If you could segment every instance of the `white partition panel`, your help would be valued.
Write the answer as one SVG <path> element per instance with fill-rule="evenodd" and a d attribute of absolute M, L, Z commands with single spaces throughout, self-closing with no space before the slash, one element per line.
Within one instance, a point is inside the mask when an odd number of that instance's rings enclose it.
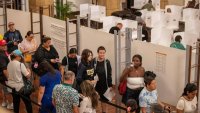
<path fill-rule="evenodd" d="M 155 11 L 151 12 L 151 27 L 165 27 L 167 23 L 167 18 L 165 14 L 163 13 L 165 12 L 159 11 Z"/>
<path fill-rule="evenodd" d="M 185 8 L 187 9 L 183 9 L 183 20 L 185 21 L 193 19 L 195 19 L 195 20 L 199 18 L 199 10 L 197 9 L 189 8 Z"/>
<path fill-rule="evenodd" d="M 153 28 L 151 31 L 151 41 L 152 43 L 161 45 L 169 47 L 171 43 L 171 38 L 173 38 L 173 30 L 168 29 L 164 28 Z"/>
<path fill-rule="evenodd" d="M 46 34 L 46 35 L 51 37 L 52 39 L 52 43 L 56 48 L 59 54 L 60 58 L 60 61 L 66 54 L 66 25 L 65 21 L 60 20 L 46 16 L 43 16 L 44 20 L 43 24 L 44 26 L 44 34 Z M 75 35 L 70 35 L 69 44 L 69 46 L 76 45 L 76 35 L 74 34 Z M 72 33 L 76 31 L 76 25 L 70 23 L 69 32 Z"/>
<path fill-rule="evenodd" d="M 166 13 L 168 13 L 167 10 L 168 8 L 171 9 L 171 13 L 169 14 L 171 14 L 173 19 L 180 20 L 182 19 L 182 15 L 183 7 L 182 6 L 172 5 L 166 5 L 165 10 Z"/>
<path fill-rule="evenodd" d="M 141 9 L 142 7 L 143 6 L 147 3 L 146 0 L 134 0 L 134 8 Z"/>
<path fill-rule="evenodd" d="M 165 13 L 166 17 L 166 22 L 167 20 L 166 27 L 166 28 L 174 30 L 178 30 L 179 28 L 179 19 L 178 21 L 175 17 L 174 19 L 175 15 L 169 13 Z"/>
<path fill-rule="evenodd" d="M 198 19 L 190 19 L 192 20 L 187 20 L 185 23 L 185 32 L 187 32 L 199 35 L 200 29 L 200 20 Z"/>
<path fill-rule="evenodd" d="M 103 31 L 108 32 L 109 32 L 110 28 L 116 25 L 117 23 L 118 22 L 122 20 L 121 18 L 113 16 L 105 16 L 107 17 L 102 17 L 101 16 L 100 21 L 103 22 Z"/>
<path fill-rule="evenodd" d="M 89 10 L 89 14 L 90 14 L 92 20 L 98 20 L 102 17 L 105 17 L 106 15 L 106 10 L 105 6 L 93 5 L 91 5 Z"/>
<path fill-rule="evenodd" d="M 156 73 L 157 75 L 156 79 L 159 98 L 160 100 L 173 105 L 176 106 L 176 104 L 183 91 L 185 78 L 185 57 L 186 53 L 185 51 L 166 47 L 138 41 L 134 41 L 132 44 L 132 55 L 137 54 L 141 54 L 143 58 L 142 66 L 144 67 L 146 71 L 152 71 Z"/>
<path fill-rule="evenodd" d="M 90 4 L 80 4 L 80 17 L 86 17 L 87 15 L 88 13 L 89 15 L 89 10 Z"/>

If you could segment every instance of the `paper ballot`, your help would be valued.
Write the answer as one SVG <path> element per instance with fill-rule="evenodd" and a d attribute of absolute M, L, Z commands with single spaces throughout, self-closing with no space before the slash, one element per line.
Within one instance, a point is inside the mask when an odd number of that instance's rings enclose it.
<path fill-rule="evenodd" d="M 112 100 L 115 95 L 115 93 L 113 89 L 112 91 L 109 87 L 103 95 L 110 101 L 112 101 Z"/>

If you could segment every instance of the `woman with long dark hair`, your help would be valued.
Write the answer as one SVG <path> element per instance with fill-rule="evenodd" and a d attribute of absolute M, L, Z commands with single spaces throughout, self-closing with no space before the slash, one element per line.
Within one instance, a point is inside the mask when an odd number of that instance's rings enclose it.
<path fill-rule="evenodd" d="M 40 113 L 47 113 L 47 109 L 48 109 L 54 113 L 56 113 L 55 107 L 53 106 L 52 101 L 52 94 L 54 86 L 61 83 L 61 73 L 57 70 L 56 70 L 46 61 L 44 61 L 40 63 L 40 67 L 42 67 L 42 69 L 45 74 L 41 76 L 40 81 L 39 91 L 38 96 L 38 105 L 39 103 L 42 107 L 40 109 Z"/>
<path fill-rule="evenodd" d="M 197 92 L 197 86 L 193 83 L 188 83 L 184 89 L 184 91 L 178 102 L 176 107 L 177 111 L 177 113 L 195 113 L 195 112 L 197 108 L 197 96 L 196 98 Z"/>
<path fill-rule="evenodd" d="M 83 99 L 80 104 L 79 113 L 96 113 L 96 109 L 98 105 L 98 97 L 99 97 L 93 86 L 93 85 L 90 84 L 90 81 L 86 80 L 82 82 L 81 85 L 80 85 L 83 97 L 81 98 Z"/>
<path fill-rule="evenodd" d="M 80 84 L 83 82 L 81 81 L 88 80 L 92 83 L 90 84 L 96 84 L 96 80 L 94 80 L 95 72 L 94 66 L 92 61 L 93 57 L 93 55 L 92 51 L 88 49 L 84 49 L 82 52 L 81 59 L 81 63 L 79 65 L 76 79 L 77 81 L 77 88 L 80 92 Z"/>
<path fill-rule="evenodd" d="M 127 86 L 126 91 L 122 98 L 122 102 L 126 105 L 128 99 L 135 99 L 139 105 L 139 95 L 144 86 L 144 74 L 145 70 L 142 66 L 142 56 L 138 54 L 137 54 L 132 57 L 132 64 L 124 69 L 124 70 L 121 77 L 120 78 L 120 82 L 124 81 L 125 79 L 127 82 Z M 140 112 L 140 108 L 138 108 L 136 113 L 139 113 Z"/>

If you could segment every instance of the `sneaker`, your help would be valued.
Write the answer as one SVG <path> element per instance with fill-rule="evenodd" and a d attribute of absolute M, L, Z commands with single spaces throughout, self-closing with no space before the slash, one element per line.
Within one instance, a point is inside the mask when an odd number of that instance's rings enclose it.
<path fill-rule="evenodd" d="M 13 103 L 7 105 L 7 109 L 12 110 L 13 110 Z"/>
<path fill-rule="evenodd" d="M 6 107 L 7 106 L 7 102 L 3 101 L 2 103 L 2 107 Z"/>

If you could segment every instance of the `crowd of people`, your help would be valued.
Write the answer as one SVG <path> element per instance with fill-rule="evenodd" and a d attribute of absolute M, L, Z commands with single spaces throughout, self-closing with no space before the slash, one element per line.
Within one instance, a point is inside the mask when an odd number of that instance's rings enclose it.
<path fill-rule="evenodd" d="M 79 57 L 76 48 L 70 48 L 69 53 L 63 58 L 59 58 L 59 55 L 56 49 L 51 43 L 51 38 L 47 36 L 42 36 L 42 42 L 39 46 L 34 38 L 34 34 L 29 30 L 23 40 L 20 31 L 14 28 L 14 22 L 8 23 L 9 31 L 5 33 L 3 40 L 0 40 L 0 79 L 2 91 L 2 97 L 3 99 L 2 106 L 6 107 L 9 109 L 14 109 L 14 113 L 19 113 L 20 104 L 20 99 L 22 99 L 26 107 L 27 113 L 33 113 L 32 105 L 30 99 L 32 94 L 24 94 L 23 92 L 25 84 L 23 79 L 25 78 L 31 81 L 35 85 L 35 76 L 37 76 L 39 80 L 38 86 L 39 86 L 38 90 L 37 103 L 42 106 L 37 110 L 41 113 L 46 113 L 50 111 L 54 113 L 96 113 L 97 106 L 101 105 L 101 112 L 104 113 L 108 112 L 106 102 L 111 100 L 104 94 L 108 91 L 115 91 L 112 82 L 112 67 L 110 61 L 106 57 L 106 48 L 100 45 L 97 49 L 97 56 L 93 57 L 93 52 L 89 49 L 84 49 Z M 126 90 L 122 97 L 122 101 L 127 107 L 127 113 L 149 113 L 153 110 L 151 108 L 154 104 L 158 104 L 164 110 L 171 110 L 171 108 L 159 100 L 158 93 L 156 89 L 156 74 L 150 71 L 145 71 L 144 67 L 142 67 L 142 55 L 137 54 L 132 57 L 132 61 L 131 65 L 125 68 L 120 78 L 120 83 L 126 80 Z M 183 94 L 180 98 L 177 104 L 177 113 L 182 113 L 194 111 L 196 110 L 197 100 L 196 96 L 197 92 L 197 86 L 192 83 L 188 83 L 184 90 Z M 7 85 L 12 88 L 4 86 Z"/>

